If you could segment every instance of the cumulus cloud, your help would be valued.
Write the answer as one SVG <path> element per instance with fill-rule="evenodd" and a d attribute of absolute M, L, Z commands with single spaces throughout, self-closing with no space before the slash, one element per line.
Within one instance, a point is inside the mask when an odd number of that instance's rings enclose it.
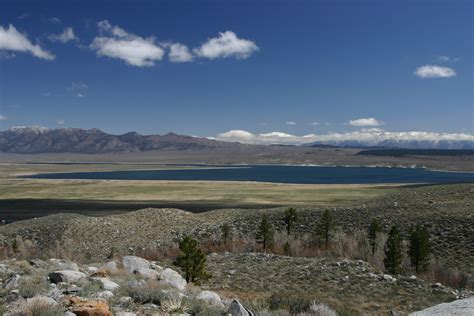
<path fill-rule="evenodd" d="M 3 115 L 0 115 L 0 121 L 5 120 L 7 120 L 7 117 Z"/>
<path fill-rule="evenodd" d="M 290 125 L 291 126 L 296 125 L 296 122 L 292 121 L 286 121 L 286 125 Z"/>
<path fill-rule="evenodd" d="M 318 126 L 321 124 L 318 122 L 313 122 L 311 123 L 310 124 L 310 125 L 314 126 Z"/>
<path fill-rule="evenodd" d="M 360 127 L 373 126 L 378 126 L 383 125 L 383 122 L 380 121 L 372 117 L 368 118 L 363 118 L 352 120 L 351 120 L 347 123 L 352 126 Z"/>
<path fill-rule="evenodd" d="M 365 130 L 343 133 L 311 134 L 300 136 L 279 132 L 275 132 L 256 134 L 243 130 L 233 130 L 219 134 L 215 137 L 211 138 L 224 141 L 239 142 L 249 144 L 275 144 L 298 145 L 308 143 L 316 142 L 336 144 L 341 144 L 347 142 L 355 142 L 362 143 L 368 146 L 374 146 L 387 141 L 397 141 L 401 142 L 414 141 L 422 142 L 425 141 L 433 142 L 448 141 L 461 141 L 474 142 L 474 135 L 465 133 L 440 133 L 419 131 L 401 132 L 389 132 L 377 129 L 375 130 Z"/>
<path fill-rule="evenodd" d="M 414 74 L 419 77 L 422 78 L 448 78 L 456 76 L 456 71 L 451 68 L 442 66 L 434 65 L 426 65 L 419 67 L 415 70 Z"/>
<path fill-rule="evenodd" d="M 185 62 L 189 62 L 193 60 L 193 56 L 187 46 L 179 43 L 174 43 L 169 45 L 169 51 L 168 55 L 171 62 L 180 63 Z"/>
<path fill-rule="evenodd" d="M 26 35 L 19 32 L 14 26 L 10 24 L 8 28 L 4 28 L 0 25 L 0 51 L 4 50 L 16 52 L 26 52 L 31 54 L 36 57 L 48 60 L 52 60 L 56 57 L 48 51 L 43 49 L 40 45 L 36 44 L 32 44 Z"/>
<path fill-rule="evenodd" d="M 65 120 L 61 119 L 60 119 L 55 122 L 59 125 L 64 125 L 65 124 Z"/>
<path fill-rule="evenodd" d="M 238 38 L 234 32 L 230 31 L 220 32 L 218 37 L 211 38 L 201 46 L 199 48 L 195 48 L 194 51 L 197 56 L 210 59 L 234 57 L 240 59 L 245 59 L 255 52 L 259 50 L 259 49 L 255 42 L 245 39 Z"/>
<path fill-rule="evenodd" d="M 129 65 L 140 67 L 147 67 L 152 66 L 156 63 L 154 62 L 162 60 L 164 53 L 164 49 L 156 44 L 154 37 L 145 38 L 132 34 L 117 26 L 113 26 L 106 20 L 98 22 L 98 27 L 101 35 L 96 37 L 95 38 L 90 46 L 91 49 L 95 50 L 98 56 L 105 56 L 123 60 Z"/>
<path fill-rule="evenodd" d="M 48 36 L 48 39 L 53 42 L 59 42 L 66 43 L 70 41 L 78 41 L 79 39 L 74 33 L 73 28 L 71 27 L 66 27 L 63 32 L 59 34 L 52 34 Z"/>

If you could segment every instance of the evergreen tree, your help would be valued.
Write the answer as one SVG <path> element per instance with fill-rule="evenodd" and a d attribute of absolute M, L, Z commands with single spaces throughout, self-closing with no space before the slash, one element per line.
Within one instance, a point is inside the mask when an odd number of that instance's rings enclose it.
<path fill-rule="evenodd" d="M 201 249 L 200 249 L 196 240 L 189 236 L 185 236 L 183 240 L 179 244 L 179 249 L 181 250 L 181 254 L 177 258 L 175 264 L 183 269 L 185 273 L 185 277 L 187 282 L 193 282 L 197 283 L 201 280 L 209 279 L 211 276 L 205 269 L 206 262 L 206 258 L 204 254 Z"/>
<path fill-rule="evenodd" d="M 285 255 L 288 256 L 292 256 L 292 250 L 290 245 L 288 241 L 284 244 L 283 250 Z"/>
<path fill-rule="evenodd" d="M 231 233 L 231 228 L 229 224 L 225 223 L 224 223 L 221 228 L 222 235 L 222 239 L 223 239 L 225 245 L 227 245 L 227 241 L 230 239 Z"/>
<path fill-rule="evenodd" d="M 297 220 L 298 216 L 297 217 L 297 212 L 295 208 L 289 208 L 285 210 L 284 219 L 284 220 L 286 227 L 288 237 L 289 236 L 291 232 L 291 230 L 294 224 Z"/>
<path fill-rule="evenodd" d="M 336 225 L 336 222 L 330 210 L 325 210 L 321 218 L 321 220 L 317 228 L 317 232 L 325 241 L 325 245 L 326 249 L 328 248 L 330 239 L 332 232 L 332 231 Z"/>
<path fill-rule="evenodd" d="M 269 222 L 265 213 L 262 217 L 261 223 L 259 224 L 257 233 L 256 238 L 257 243 L 261 243 L 264 251 L 269 247 L 273 246 L 274 238 L 274 234 L 272 226 Z"/>
<path fill-rule="evenodd" d="M 368 231 L 368 236 L 369 242 L 372 252 L 373 256 L 375 253 L 377 242 L 377 238 L 378 234 L 382 231 L 380 223 L 377 219 L 373 219 L 371 223 L 370 224 Z"/>
<path fill-rule="evenodd" d="M 408 252 L 412 266 L 415 268 L 416 273 L 422 272 L 426 270 L 429 264 L 430 254 L 431 249 L 430 248 L 429 233 L 426 227 L 418 225 L 416 227 L 411 229 L 410 238 L 410 244 Z"/>
<path fill-rule="evenodd" d="M 392 274 L 399 274 L 401 271 L 401 264 L 403 259 L 402 252 L 402 248 L 401 239 L 400 235 L 396 226 L 393 226 L 390 231 L 388 237 L 385 247 L 385 252 L 384 265 L 388 272 Z"/>

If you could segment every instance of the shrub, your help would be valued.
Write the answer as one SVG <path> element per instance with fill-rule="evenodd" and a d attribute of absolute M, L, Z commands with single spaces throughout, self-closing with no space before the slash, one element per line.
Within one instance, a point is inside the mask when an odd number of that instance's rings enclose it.
<path fill-rule="evenodd" d="M 227 245 L 227 242 L 231 236 L 231 229 L 229 224 L 225 223 L 224 223 L 221 228 L 222 235 L 222 239 L 225 245 Z"/>
<path fill-rule="evenodd" d="M 333 310 L 327 306 L 323 304 L 319 304 L 313 301 L 309 308 L 309 309 L 312 313 L 313 314 L 317 316 L 337 316 L 337 313 Z"/>
<path fill-rule="evenodd" d="M 46 280 L 45 276 L 36 275 L 38 276 L 25 277 L 21 278 L 19 284 L 19 288 L 18 288 L 20 296 L 24 298 L 30 298 L 40 294 L 45 294 L 47 291 L 48 282 Z"/>

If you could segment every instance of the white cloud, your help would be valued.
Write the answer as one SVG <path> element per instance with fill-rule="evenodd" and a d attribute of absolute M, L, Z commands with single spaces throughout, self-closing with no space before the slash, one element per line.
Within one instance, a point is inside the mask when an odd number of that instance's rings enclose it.
<path fill-rule="evenodd" d="M 354 126 L 360 127 L 369 126 L 378 126 L 383 125 L 383 122 L 379 121 L 376 119 L 372 117 L 368 118 L 363 118 L 352 120 L 350 120 L 348 124 Z"/>
<path fill-rule="evenodd" d="M 296 125 L 296 122 L 292 121 L 286 121 L 286 125 L 290 125 L 291 126 Z"/>
<path fill-rule="evenodd" d="M 152 66 L 156 63 L 154 62 L 162 60 L 165 50 L 157 45 L 153 37 L 143 38 L 127 32 L 123 29 L 117 26 L 113 26 L 106 20 L 98 23 L 98 28 L 102 35 L 95 38 L 90 46 L 94 51 L 95 49 L 97 55 L 120 59 L 124 61 L 129 65 L 140 67 L 147 67 Z"/>
<path fill-rule="evenodd" d="M 76 96 L 79 98 L 83 98 L 86 96 L 84 94 L 79 92 L 79 94 L 78 92 Z"/>
<path fill-rule="evenodd" d="M 71 27 L 66 27 L 63 32 L 59 34 L 52 34 L 48 36 L 48 39 L 53 42 L 57 42 L 58 41 L 64 43 L 66 43 L 70 41 L 78 41 L 79 39 L 74 33 L 73 28 Z"/>
<path fill-rule="evenodd" d="M 171 62 L 180 63 L 185 62 L 189 62 L 193 60 L 193 56 L 189 50 L 189 48 L 185 45 L 178 43 L 174 43 L 169 46 L 169 51 L 168 55 Z"/>
<path fill-rule="evenodd" d="M 65 124 L 65 120 L 61 119 L 60 119 L 55 122 L 59 125 L 64 125 Z"/>
<path fill-rule="evenodd" d="M 61 20 L 59 18 L 55 17 L 52 17 L 48 18 L 48 21 L 53 24 L 61 24 Z"/>
<path fill-rule="evenodd" d="M 213 139 L 251 144 L 276 144 L 297 145 L 307 143 L 317 142 L 338 144 L 346 142 L 361 142 L 368 146 L 372 146 L 377 145 L 385 141 L 398 141 L 402 142 L 407 141 L 427 141 L 431 142 L 448 141 L 463 141 L 474 142 L 474 135 L 466 133 L 440 133 L 419 131 L 401 132 L 389 132 L 378 129 L 374 130 L 370 129 L 345 133 L 335 133 L 331 132 L 326 134 L 310 134 L 298 136 L 280 132 L 274 132 L 258 134 L 254 134 L 243 130 L 233 130 L 219 134 L 211 139 Z"/>
<path fill-rule="evenodd" d="M 0 121 L 5 120 L 7 120 L 7 117 L 3 115 L 0 115 Z"/>
<path fill-rule="evenodd" d="M 443 56 L 437 56 L 438 61 L 443 62 L 456 62 L 460 60 L 462 58 L 457 57 Z"/>
<path fill-rule="evenodd" d="M 451 77 L 456 76 L 456 71 L 451 68 L 442 66 L 434 65 L 423 65 L 425 66 L 418 67 L 414 73 L 417 76 L 421 78 L 447 78 Z"/>
<path fill-rule="evenodd" d="M 318 126 L 321 124 L 318 122 L 313 122 L 311 123 L 310 124 L 310 125 L 314 126 Z"/>
<path fill-rule="evenodd" d="M 39 45 L 35 45 L 31 43 L 27 36 L 19 32 L 14 26 L 10 24 L 8 28 L 4 28 L 0 25 L 0 50 L 5 50 L 17 52 L 29 52 L 34 56 L 40 58 L 48 60 L 52 60 L 56 57 L 53 54 L 43 49 Z"/>
<path fill-rule="evenodd" d="M 81 81 L 74 81 L 71 83 L 71 87 L 68 88 L 68 90 L 73 91 L 77 91 L 84 90 L 88 89 L 88 85 Z"/>
<path fill-rule="evenodd" d="M 194 49 L 195 54 L 200 57 L 212 59 L 218 58 L 222 58 L 235 57 L 239 59 L 244 59 L 249 57 L 253 53 L 259 50 L 258 46 L 252 41 L 238 38 L 234 32 L 230 31 L 220 32 L 218 37 L 212 38 L 210 39 L 200 47 Z"/>

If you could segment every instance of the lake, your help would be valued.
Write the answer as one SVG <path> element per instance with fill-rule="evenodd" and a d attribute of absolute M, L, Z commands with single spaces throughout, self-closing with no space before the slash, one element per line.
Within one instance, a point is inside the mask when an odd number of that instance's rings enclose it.
<path fill-rule="evenodd" d="M 441 183 L 474 182 L 474 173 L 432 171 L 422 168 L 399 168 L 377 167 L 342 167 L 263 165 L 252 165 L 248 166 L 219 166 L 209 166 L 199 169 L 136 170 L 130 171 L 58 173 L 51 173 L 32 175 L 25 178 L 56 179 L 91 179 L 114 180 L 178 180 L 221 181 L 247 181 L 300 184 L 370 184 L 393 183 Z"/>

